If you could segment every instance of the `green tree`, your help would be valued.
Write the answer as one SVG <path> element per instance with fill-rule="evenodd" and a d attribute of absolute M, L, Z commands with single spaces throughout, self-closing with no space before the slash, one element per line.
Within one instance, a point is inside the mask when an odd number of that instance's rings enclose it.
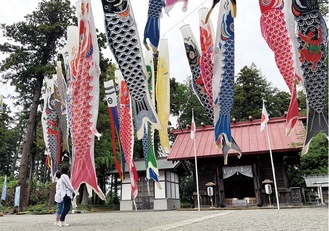
<path fill-rule="evenodd" d="M 274 117 L 279 117 L 284 115 L 288 110 L 290 102 L 291 97 L 290 93 L 283 91 L 274 90 L 274 95 L 272 96 L 273 95 L 268 96 L 268 100 L 270 101 L 273 106 L 268 108 L 272 109 L 271 110 L 271 116 Z"/>
<path fill-rule="evenodd" d="M 21 102 L 25 107 L 30 109 L 29 118 L 27 124 L 26 139 L 24 143 L 22 154 L 18 180 L 18 185 L 21 186 L 20 207 L 22 211 L 28 204 L 28 196 L 26 192 L 26 179 L 28 167 L 29 157 L 34 139 L 37 113 L 37 108 L 40 102 L 41 90 L 44 77 L 54 72 L 54 63 L 57 52 L 60 46 L 68 25 L 70 25 L 74 16 L 74 10 L 71 8 L 69 0 L 42 0 L 39 4 L 37 10 L 25 16 L 25 20 L 11 25 L 1 24 L 4 37 L 8 38 L 8 41 L 0 45 L 0 51 L 10 55 L 1 64 L 2 77 L 7 80 L 11 80 L 12 84 L 16 86 L 16 90 L 20 95 Z"/>
<path fill-rule="evenodd" d="M 15 125 L 13 120 L 15 119 L 10 116 L 10 109 L 6 106 L 8 105 L 4 104 L 1 112 L 0 113 L 0 138 L 1 136 L 0 143 L 0 175 L 5 175 L 3 174 L 10 175 L 8 174 L 15 170 L 15 166 L 12 160 L 14 158 L 17 148 L 18 139 L 19 133 L 18 135 L 17 127 L 11 128 Z"/>
<path fill-rule="evenodd" d="M 318 133 L 312 140 L 309 149 L 308 153 L 300 157 L 300 163 L 297 165 L 288 167 L 288 175 L 289 181 L 291 186 L 295 186 L 304 187 L 305 185 L 304 179 L 301 177 L 309 175 L 324 175 L 329 174 L 328 163 L 328 141 L 326 137 L 323 133 Z"/>
<path fill-rule="evenodd" d="M 181 183 L 179 184 L 180 190 L 180 196 L 181 202 L 182 204 L 186 204 L 189 208 L 193 203 L 193 186 L 194 188 L 193 181 L 193 176 L 188 176 L 184 177 L 181 177 L 179 182 Z"/>
<path fill-rule="evenodd" d="M 270 92 L 269 85 L 266 81 L 265 77 L 261 76 L 260 71 L 256 69 L 256 67 L 253 63 L 250 67 L 244 66 L 237 75 L 234 97 L 233 107 L 231 111 L 231 116 L 235 118 L 235 119 L 239 121 L 243 120 L 247 120 L 250 115 L 254 118 L 258 118 L 260 114 L 260 108 L 262 108 L 262 101 Z"/>
<path fill-rule="evenodd" d="M 113 136 L 112 138 L 110 128 L 109 113 L 107 107 L 104 103 L 99 103 L 99 112 L 98 116 L 97 125 L 98 132 L 102 134 L 101 139 L 99 140 L 95 139 L 95 151 L 94 149 L 95 167 L 99 185 L 103 192 L 107 191 L 105 187 L 106 183 L 106 178 L 108 170 L 114 169 L 114 158 L 112 148 L 112 143 Z M 119 153 L 119 149 L 117 152 Z"/>
<path fill-rule="evenodd" d="M 196 126 L 200 126 L 202 122 L 207 125 L 212 125 L 213 123 L 212 119 L 208 117 L 205 110 L 198 99 L 194 92 L 192 88 L 191 82 L 191 78 L 192 77 L 188 76 L 184 84 L 176 82 L 175 78 L 172 78 L 170 82 L 170 106 L 171 114 L 177 118 L 178 125 L 177 123 L 178 128 L 185 128 L 186 126 L 191 124 L 192 114 L 192 107 L 194 110 L 194 117 Z"/>
<path fill-rule="evenodd" d="M 328 140 L 324 134 L 322 133 L 318 133 L 312 140 L 311 145 L 310 143 L 309 151 L 305 155 L 301 156 L 300 167 L 301 170 L 303 175 L 311 175 L 328 174 Z"/>
<path fill-rule="evenodd" d="M 177 82 L 175 78 L 171 78 L 170 81 L 170 114 L 173 116 L 179 116 L 182 111 L 184 111 L 184 109 L 183 108 L 187 100 L 187 95 L 185 94 L 187 90 L 188 86 L 188 85 Z"/>
<path fill-rule="evenodd" d="M 266 100 L 266 108 L 271 117 L 277 117 L 282 116 L 284 112 L 288 110 L 290 97 L 289 93 L 281 91 L 274 87 L 272 87 L 270 83 L 267 83 L 266 79 L 257 68 L 255 64 L 253 64 L 249 67 L 245 66 L 240 71 L 237 76 L 235 89 L 234 100 L 233 106 L 231 112 L 231 117 L 233 117 L 239 121 L 243 121 L 248 119 L 251 115 L 255 120 L 261 117 L 262 99 Z"/>
<path fill-rule="evenodd" d="M 50 179 L 50 172 L 47 168 L 46 161 L 47 156 L 45 154 L 44 156 L 45 148 L 45 143 L 43 133 L 43 129 L 42 125 L 41 120 L 39 120 L 36 127 L 36 133 L 34 143 L 35 143 L 34 148 L 35 149 L 32 153 L 35 155 L 35 159 L 34 170 L 32 170 L 35 174 L 35 178 L 39 181 L 45 183 Z M 38 112 L 38 118 L 41 118 L 41 112 Z"/>
<path fill-rule="evenodd" d="M 95 148 L 94 152 L 95 162 L 95 167 L 99 185 L 103 192 L 107 191 L 105 186 L 108 184 L 108 171 L 114 169 L 114 154 L 112 150 L 112 139 L 115 137 L 112 137 L 110 127 L 110 120 L 108 108 L 107 103 L 104 99 L 105 97 L 104 82 L 110 80 L 115 80 L 114 74 L 116 67 L 112 62 L 112 60 L 110 60 L 104 56 L 103 50 L 105 50 L 107 45 L 107 39 L 104 33 L 97 33 L 98 42 L 100 53 L 100 66 L 101 70 L 100 81 L 100 97 L 98 117 L 97 122 L 97 126 L 98 132 L 102 134 L 101 140 L 95 140 Z M 97 204 L 102 204 L 103 202 L 99 198 L 95 196 L 93 201 Z M 120 143 L 116 142 L 116 148 L 117 156 L 119 156 L 120 150 L 119 144 Z M 114 139 L 118 140 L 118 136 Z"/>
<path fill-rule="evenodd" d="M 303 91 L 298 91 L 297 95 L 298 99 L 299 111 L 299 115 L 306 115 L 307 113 L 306 97 L 306 96 Z"/>

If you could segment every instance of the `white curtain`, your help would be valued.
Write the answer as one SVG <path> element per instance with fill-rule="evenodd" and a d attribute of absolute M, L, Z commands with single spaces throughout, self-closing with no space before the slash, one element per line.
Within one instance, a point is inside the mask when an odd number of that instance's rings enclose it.
<path fill-rule="evenodd" d="M 223 179 L 226 179 L 232 176 L 236 173 L 240 173 L 248 177 L 253 177 L 252 168 L 252 166 L 250 165 L 246 166 L 241 166 L 227 167 L 223 167 Z"/>

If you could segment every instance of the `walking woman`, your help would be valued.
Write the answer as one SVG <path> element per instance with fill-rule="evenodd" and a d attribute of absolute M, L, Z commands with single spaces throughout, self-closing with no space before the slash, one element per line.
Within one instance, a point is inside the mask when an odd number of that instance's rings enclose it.
<path fill-rule="evenodd" d="M 54 225 L 58 225 L 59 220 L 63 209 L 63 199 L 61 195 L 61 190 L 62 186 L 61 179 L 60 180 L 61 175 L 60 171 L 57 171 L 56 174 L 56 185 L 55 202 L 57 203 L 56 218 L 54 224 Z"/>
<path fill-rule="evenodd" d="M 62 186 L 61 191 L 61 195 L 63 199 L 63 210 L 60 217 L 60 221 L 58 222 L 58 226 L 67 226 L 70 225 L 65 222 L 65 218 L 71 207 L 71 201 L 74 197 L 74 190 L 68 175 L 69 171 L 69 167 L 67 166 L 63 166 L 61 169 L 61 180 Z"/>

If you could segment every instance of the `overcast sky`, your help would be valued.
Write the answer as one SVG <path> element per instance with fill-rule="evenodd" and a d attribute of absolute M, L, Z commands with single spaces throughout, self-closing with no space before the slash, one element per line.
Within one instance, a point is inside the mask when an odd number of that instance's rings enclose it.
<path fill-rule="evenodd" d="M 272 85 L 284 91 L 289 91 L 285 83 L 275 64 L 273 53 L 267 45 L 260 32 L 260 13 L 258 0 L 237 0 L 237 16 L 235 20 L 236 52 L 235 56 L 236 60 L 235 65 L 235 76 L 245 65 L 249 66 L 254 62 L 257 67 Z M 186 24 L 190 24 L 192 30 L 197 40 L 199 40 L 199 20 L 198 9 L 202 7 L 210 8 L 213 0 L 189 0 L 188 11 L 184 13 L 181 9 L 184 3 L 178 3 L 167 16 L 165 13 L 161 19 L 161 35 L 166 37 L 169 43 L 170 65 L 170 76 L 176 78 L 177 81 L 182 82 L 191 74 L 185 53 L 180 27 Z M 0 23 L 4 23 L 9 24 L 23 20 L 25 15 L 32 12 L 38 5 L 39 0 L 1 0 L 0 15 Z M 142 37 L 147 18 L 148 0 L 131 0 L 140 35 Z M 99 30 L 104 32 L 104 24 L 101 0 L 92 0 L 92 7 L 96 26 Z M 218 4 L 212 14 L 212 22 L 216 30 L 217 19 L 219 4 Z M 10 90 L 9 86 L 0 85 L 0 91 L 4 94 Z M 108 56 L 111 57 L 111 51 L 107 50 Z M 77 0 L 71 0 L 72 6 Z M 1 33 L 0 40 L 3 43 L 3 38 Z M 2 60 L 4 55 L 0 55 Z"/>

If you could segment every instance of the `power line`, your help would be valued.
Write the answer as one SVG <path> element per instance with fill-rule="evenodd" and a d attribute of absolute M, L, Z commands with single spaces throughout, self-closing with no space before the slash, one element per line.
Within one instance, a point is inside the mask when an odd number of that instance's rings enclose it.
<path fill-rule="evenodd" d="M 163 34 L 162 35 L 161 37 L 164 36 L 178 25 L 182 22 L 188 17 L 195 11 L 201 7 L 199 6 L 201 6 L 207 1 L 209 0 L 205 0 L 193 10 L 187 15 L 182 19 L 179 21 L 173 26 L 169 29 Z"/>

